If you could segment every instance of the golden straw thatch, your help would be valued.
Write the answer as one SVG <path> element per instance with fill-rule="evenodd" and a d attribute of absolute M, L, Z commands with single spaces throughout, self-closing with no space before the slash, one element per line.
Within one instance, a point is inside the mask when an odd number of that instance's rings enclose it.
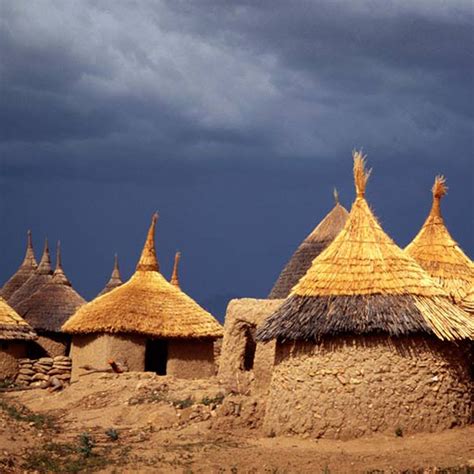
<path fill-rule="evenodd" d="M 467 313 L 473 315 L 474 317 L 474 286 L 471 286 L 469 290 L 467 292 L 464 298 L 461 300 L 460 305 Z"/>
<path fill-rule="evenodd" d="M 406 248 L 406 252 L 416 260 L 431 276 L 436 281 L 459 303 L 469 290 L 474 284 L 474 266 L 471 260 L 461 249 L 451 236 L 445 224 L 441 213 L 440 202 L 447 191 L 444 176 L 437 176 L 432 189 L 433 201 L 431 210 L 425 222 L 419 232 L 413 240 Z"/>
<path fill-rule="evenodd" d="M 335 206 L 308 236 L 304 240 L 294 253 L 282 271 L 274 285 L 268 297 L 271 299 L 279 299 L 286 298 L 289 294 L 291 290 L 310 267 L 313 260 L 330 244 L 343 228 L 348 216 L 348 212 L 339 202 L 337 191 L 334 189 Z"/>
<path fill-rule="evenodd" d="M 32 235 L 30 230 L 28 230 L 27 237 L 27 247 L 25 256 L 23 262 L 15 273 L 4 285 L 0 292 L 0 296 L 8 301 L 15 291 L 17 291 L 28 279 L 34 272 L 38 266 L 35 258 L 32 241 Z"/>
<path fill-rule="evenodd" d="M 47 238 L 46 240 L 43 254 L 39 264 L 36 270 L 20 288 L 12 295 L 8 301 L 15 310 L 21 302 L 26 300 L 42 287 L 44 285 L 51 281 L 53 272 L 51 265 L 51 262 Z"/>
<path fill-rule="evenodd" d="M 38 338 L 30 325 L 22 318 L 18 315 L 14 309 L 10 307 L 6 301 L 0 296 L 0 340 L 30 340 Z"/>
<path fill-rule="evenodd" d="M 180 252 L 176 252 L 175 257 L 173 270 L 172 275 L 170 280 L 170 284 L 171 284 L 179 288 L 180 288 L 179 279 L 179 274 L 178 270 L 179 262 L 181 257 L 181 253 Z"/>
<path fill-rule="evenodd" d="M 71 333 L 134 333 L 165 338 L 216 338 L 222 336 L 222 327 L 213 316 L 203 309 L 197 303 L 178 288 L 171 284 L 159 273 L 154 240 L 154 236 L 157 214 L 154 214 L 145 244 L 134 275 L 126 283 L 80 308 L 63 326 L 63 331 Z"/>
<path fill-rule="evenodd" d="M 123 284 L 120 273 L 118 262 L 118 257 L 116 253 L 114 260 L 114 265 L 112 273 L 110 278 L 106 285 L 103 289 L 97 296 L 101 296 L 111 291 L 119 286 Z"/>
<path fill-rule="evenodd" d="M 44 285 L 29 298 L 19 303 L 17 307 L 18 312 L 36 331 L 61 332 L 61 327 L 67 319 L 75 313 L 79 307 L 83 306 L 86 302 L 72 287 L 70 282 L 63 270 L 61 255 L 60 244 L 58 241 L 56 267 L 52 279 L 48 283 Z"/>
<path fill-rule="evenodd" d="M 420 333 L 434 334 L 441 339 L 451 340 L 474 337 L 474 323 L 465 312 L 453 304 L 449 296 L 407 253 L 402 250 L 386 235 L 365 200 L 365 189 L 370 172 L 366 171 L 364 157 L 358 152 L 354 152 L 354 176 L 357 195 L 344 228 L 331 244 L 314 260 L 310 269 L 293 289 L 290 295 L 276 312 L 268 318 L 258 332 L 258 339 L 265 340 L 276 338 L 283 340 L 317 340 L 323 336 L 350 333 L 354 334 L 385 333 L 395 336 Z"/>

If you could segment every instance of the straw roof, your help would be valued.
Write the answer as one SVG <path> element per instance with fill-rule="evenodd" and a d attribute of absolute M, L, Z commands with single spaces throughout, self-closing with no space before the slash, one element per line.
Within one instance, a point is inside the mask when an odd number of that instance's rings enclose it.
<path fill-rule="evenodd" d="M 308 236 L 303 241 L 294 253 L 282 271 L 274 285 L 268 297 L 271 299 L 279 299 L 286 298 L 289 294 L 291 290 L 310 267 L 313 260 L 330 244 L 343 228 L 348 216 L 348 212 L 339 202 L 337 191 L 334 190 L 335 203 L 334 207 Z"/>
<path fill-rule="evenodd" d="M 114 265 L 112 273 L 110 278 L 106 285 L 103 289 L 97 296 L 101 296 L 111 291 L 119 286 L 123 284 L 120 273 L 118 262 L 118 257 L 116 253 L 114 260 Z"/>
<path fill-rule="evenodd" d="M 457 243 L 451 236 L 445 224 L 440 207 L 440 201 L 447 192 L 444 176 L 436 176 L 432 190 L 433 196 L 431 211 L 419 232 L 413 240 L 406 248 L 406 252 L 416 260 L 431 276 L 436 281 L 451 295 L 456 302 L 460 302 L 467 292 L 474 284 L 474 266 L 471 260 L 461 249 Z"/>
<path fill-rule="evenodd" d="M 331 244 L 314 260 L 310 269 L 293 289 L 290 295 L 276 312 L 267 319 L 258 332 L 258 339 L 265 340 L 276 338 L 283 340 L 317 340 L 324 336 L 348 333 L 355 334 L 382 333 L 397 336 L 420 333 L 435 334 L 438 338 L 449 340 L 474 337 L 474 323 L 464 311 L 452 304 L 448 294 L 429 277 L 428 273 L 419 266 L 415 260 L 397 246 L 383 230 L 365 200 L 365 189 L 370 172 L 366 171 L 364 157 L 358 152 L 354 152 L 354 176 L 357 195 L 344 228 Z"/>
<path fill-rule="evenodd" d="M 80 308 L 63 326 L 63 331 L 71 333 L 134 333 L 163 338 L 216 338 L 222 336 L 222 327 L 213 316 L 203 309 L 192 299 L 178 288 L 170 283 L 159 273 L 156 255 L 154 237 L 155 227 L 158 215 L 154 214 L 145 244 L 134 275 L 126 283 Z"/>
<path fill-rule="evenodd" d="M 36 260 L 34 253 L 32 241 L 32 235 L 30 230 L 27 231 L 27 247 L 25 256 L 23 262 L 15 273 L 4 285 L 0 291 L 0 295 L 6 300 L 8 301 L 12 294 L 20 288 L 34 272 L 38 266 Z"/>
<path fill-rule="evenodd" d="M 26 300 L 42 287 L 42 286 L 51 281 L 53 272 L 51 265 L 51 261 L 47 239 L 46 238 L 43 254 L 39 264 L 35 271 L 28 279 L 11 297 L 8 302 L 15 310 L 21 302 Z"/>
<path fill-rule="evenodd" d="M 468 290 L 464 298 L 461 300 L 460 305 L 467 313 L 473 316 L 474 316 L 474 286 L 471 286 Z"/>
<path fill-rule="evenodd" d="M 180 252 L 176 252 L 175 257 L 173 270 L 172 275 L 170 281 L 170 283 L 178 288 L 180 288 L 179 279 L 179 274 L 178 270 L 179 262 L 181 257 L 181 253 Z"/>
<path fill-rule="evenodd" d="M 28 323 L 24 319 L 20 317 L 14 309 L 10 307 L 6 301 L 0 296 L 0 340 L 31 340 L 37 337 L 34 331 Z"/>
<path fill-rule="evenodd" d="M 18 304 L 17 309 L 18 312 L 36 331 L 60 332 L 62 324 L 71 316 L 76 312 L 79 307 L 83 306 L 86 302 L 72 287 L 70 282 L 63 270 L 62 263 L 60 245 L 58 241 L 56 267 L 52 279 L 27 299 Z"/>

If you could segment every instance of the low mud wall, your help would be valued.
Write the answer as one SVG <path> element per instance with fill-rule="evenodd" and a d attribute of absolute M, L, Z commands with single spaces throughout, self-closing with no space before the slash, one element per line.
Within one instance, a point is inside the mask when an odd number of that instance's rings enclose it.
<path fill-rule="evenodd" d="M 299 342 L 293 343 L 277 344 L 276 357 L 264 421 L 264 430 L 269 435 L 291 434 L 315 437 L 348 439 L 379 432 L 401 435 L 407 433 L 436 431 L 469 424 L 472 416 L 472 383 L 470 371 L 470 353 L 468 345 L 448 343 L 428 338 L 392 338 L 376 336 L 372 337 L 339 337 L 317 344 Z"/>
<path fill-rule="evenodd" d="M 28 342 L 22 341 L 0 341 L 0 380 L 6 379 L 13 380 L 18 372 L 18 360 L 26 356 L 27 346 Z"/>
<path fill-rule="evenodd" d="M 214 340 L 205 340 L 201 341 L 197 340 L 170 340 L 168 344 L 167 375 L 171 375 L 178 378 L 197 379 L 209 378 L 215 375 L 214 354 Z"/>
<path fill-rule="evenodd" d="M 26 358 L 19 359 L 19 369 L 15 381 L 17 385 L 41 388 L 46 388 L 51 387 L 60 388 L 65 385 L 70 383 L 72 362 L 70 358 L 66 356 L 57 356 L 53 358 L 46 357 L 34 360 Z"/>

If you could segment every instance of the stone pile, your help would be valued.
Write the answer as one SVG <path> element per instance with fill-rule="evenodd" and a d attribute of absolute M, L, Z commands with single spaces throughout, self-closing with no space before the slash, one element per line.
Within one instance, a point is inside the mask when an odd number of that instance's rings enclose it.
<path fill-rule="evenodd" d="M 57 356 L 53 358 L 49 357 L 44 357 L 36 360 L 28 359 L 19 359 L 19 370 L 15 381 L 18 385 L 42 388 L 52 387 L 54 389 L 59 389 L 70 382 L 71 374 L 71 369 L 72 363 L 70 358 L 66 356 Z"/>

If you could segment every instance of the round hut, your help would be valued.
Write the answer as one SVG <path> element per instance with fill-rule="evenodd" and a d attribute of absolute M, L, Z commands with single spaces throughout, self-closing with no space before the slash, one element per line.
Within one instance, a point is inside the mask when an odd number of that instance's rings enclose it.
<path fill-rule="evenodd" d="M 171 284 L 161 275 L 156 255 L 154 239 L 155 227 L 158 215 L 154 215 L 141 256 L 134 274 L 126 283 L 80 308 L 63 326 L 63 330 L 73 335 L 71 353 L 73 364 L 73 379 L 77 376 L 80 367 L 85 365 L 104 367 L 110 359 L 121 363 L 133 371 L 152 371 L 162 375 L 172 375 L 183 378 L 202 378 L 214 375 L 213 341 L 222 336 L 222 329 L 217 320 L 177 287 Z"/>
<path fill-rule="evenodd" d="M 103 289 L 97 296 L 101 296 L 109 292 L 123 284 L 120 273 L 117 254 L 115 254 L 113 271 L 109 280 L 106 285 Z"/>
<path fill-rule="evenodd" d="M 10 307 L 4 299 L 0 296 L 0 380 L 8 379 L 13 380 L 17 373 L 18 369 L 18 359 L 26 357 L 29 341 L 36 339 L 36 334 L 28 323 L 16 313 L 14 309 Z"/>
<path fill-rule="evenodd" d="M 46 238 L 43 254 L 39 264 L 37 268 L 34 272 L 19 289 L 12 294 L 8 301 L 11 306 L 16 310 L 20 303 L 26 300 L 43 286 L 51 281 L 53 272 L 51 265 L 51 261 L 47 239 Z"/>
<path fill-rule="evenodd" d="M 305 274 L 310 267 L 313 260 L 330 244 L 343 228 L 348 216 L 348 211 L 339 203 L 338 192 L 334 190 L 335 205 L 332 209 L 317 226 L 303 241 L 294 253 L 282 271 L 274 285 L 268 297 L 270 299 L 279 299 L 286 298 L 289 294 L 291 290 Z"/>
<path fill-rule="evenodd" d="M 32 276 L 38 265 L 35 258 L 32 241 L 32 234 L 30 230 L 28 230 L 27 237 L 27 247 L 25 257 L 21 265 L 15 273 L 4 285 L 0 292 L 1 298 L 2 296 L 7 302 L 13 294 L 15 292 Z"/>
<path fill-rule="evenodd" d="M 257 332 L 257 339 L 261 341 L 276 340 L 276 355 L 264 421 L 265 431 L 275 434 L 296 434 L 314 437 L 351 438 L 382 431 L 392 434 L 439 430 L 469 423 L 471 416 L 471 376 L 469 368 L 469 343 L 460 340 L 474 338 L 474 323 L 409 255 L 398 247 L 385 233 L 370 209 L 365 198 L 366 183 L 370 173 L 366 171 L 364 156 L 354 152 L 354 175 L 357 195 L 344 228 L 331 244 L 314 260 L 311 267 L 279 309 L 264 322 Z"/>
<path fill-rule="evenodd" d="M 36 344 L 32 346 L 30 358 L 38 358 L 46 356 L 53 357 L 69 354 L 70 345 L 70 335 L 63 333 L 61 327 L 86 301 L 75 291 L 63 270 L 62 263 L 60 243 L 58 242 L 57 250 L 56 267 L 51 280 L 43 286 L 31 296 L 17 305 L 17 311 L 35 330 L 38 335 Z"/>
<path fill-rule="evenodd" d="M 427 218 L 419 232 L 410 244 L 406 247 L 405 251 L 419 263 L 430 275 L 436 281 L 449 293 L 455 302 L 460 303 L 474 283 L 474 266 L 471 260 L 462 250 L 450 234 L 445 224 L 441 211 L 441 199 L 447 194 L 444 176 L 437 176 L 432 187 L 433 200 L 431 209 Z"/>

